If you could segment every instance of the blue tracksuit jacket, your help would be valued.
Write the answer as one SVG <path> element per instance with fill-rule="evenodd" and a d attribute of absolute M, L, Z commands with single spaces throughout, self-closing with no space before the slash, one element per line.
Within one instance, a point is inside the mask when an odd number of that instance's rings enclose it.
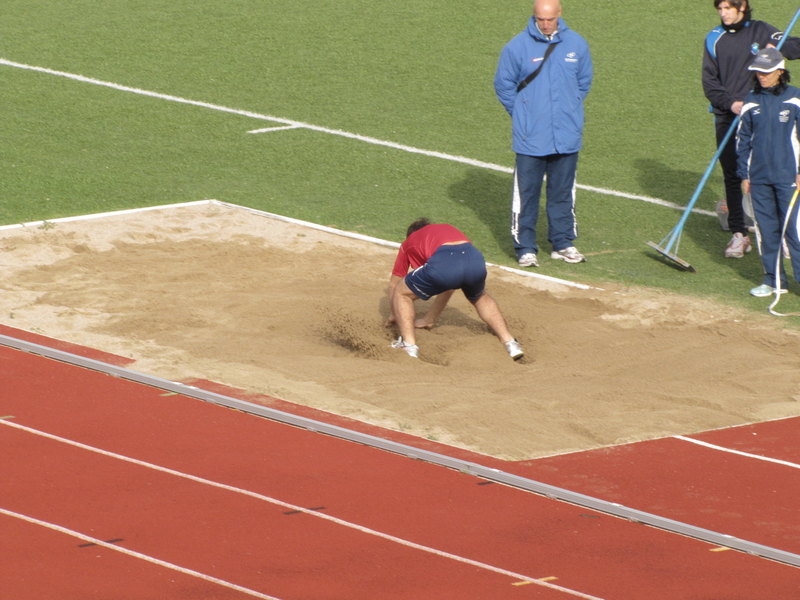
<path fill-rule="evenodd" d="M 590 91 L 593 72 L 588 44 L 580 35 L 569 29 L 563 20 L 559 18 L 558 31 L 551 40 L 546 39 L 537 28 L 535 20 L 532 16 L 526 29 L 510 41 L 502 50 L 494 80 L 494 86 L 498 98 L 512 118 L 512 148 L 515 153 L 537 157 L 578 152 L 581 148 L 584 118 L 583 101 Z M 542 67 L 542 71 L 532 83 L 517 94 L 518 84 L 539 66 L 550 43 L 558 44 Z"/>
<path fill-rule="evenodd" d="M 777 96 L 766 89 L 757 94 L 753 92 L 749 93 L 745 99 L 737 135 L 737 152 L 738 156 L 737 173 L 742 179 L 749 179 L 752 184 L 761 185 L 794 184 L 800 167 L 800 90 L 791 86 L 787 87 Z"/>

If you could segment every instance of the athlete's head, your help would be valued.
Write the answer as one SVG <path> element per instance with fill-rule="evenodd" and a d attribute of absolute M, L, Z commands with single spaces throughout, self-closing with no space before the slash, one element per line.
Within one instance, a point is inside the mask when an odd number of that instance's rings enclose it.
<path fill-rule="evenodd" d="M 714 0 L 714 5 L 724 25 L 729 26 L 751 17 L 751 8 L 749 0 Z"/>
<path fill-rule="evenodd" d="M 415 232 L 430 224 L 430 221 L 426 218 L 423 217 L 418 219 L 409 225 L 407 232 L 407 237 L 408 237 Z"/>

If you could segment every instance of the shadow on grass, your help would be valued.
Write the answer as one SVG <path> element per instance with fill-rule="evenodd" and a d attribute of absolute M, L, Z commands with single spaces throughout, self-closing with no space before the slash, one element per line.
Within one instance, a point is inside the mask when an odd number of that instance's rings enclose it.
<path fill-rule="evenodd" d="M 687 206 L 696 193 L 703 174 L 690 171 L 673 169 L 657 161 L 648 159 L 641 159 L 635 162 L 639 172 L 638 180 L 646 194 L 666 200 L 682 206 Z M 714 262 L 731 266 L 731 259 L 724 259 L 723 251 L 730 237 L 729 233 L 722 230 L 718 221 L 693 213 L 688 216 L 680 235 L 690 237 L 698 247 L 706 251 L 710 259 Z M 705 186 L 701 190 L 693 208 L 703 208 L 707 210 L 714 210 L 717 199 L 715 194 Z M 676 211 L 673 225 L 663 231 L 663 239 L 653 241 L 660 244 L 670 236 L 682 218 L 683 213 Z M 747 273 L 739 274 L 748 279 L 749 268 Z M 670 250 L 676 254 L 674 245 Z"/>
<path fill-rule="evenodd" d="M 510 219 L 512 184 L 511 176 L 481 169 L 470 169 L 465 178 L 451 185 L 448 189 L 448 195 L 455 202 L 462 203 L 473 211 L 481 222 L 489 228 L 499 248 L 510 257 L 516 259 L 510 232 Z"/>
<path fill-rule="evenodd" d="M 669 201 L 682 206 L 686 206 L 694 195 L 704 173 L 673 169 L 660 162 L 649 159 L 640 159 L 635 162 L 635 166 L 638 171 L 637 179 L 645 194 L 654 197 Z M 714 193 L 705 185 L 696 202 L 695 207 L 713 211 L 717 200 Z"/>

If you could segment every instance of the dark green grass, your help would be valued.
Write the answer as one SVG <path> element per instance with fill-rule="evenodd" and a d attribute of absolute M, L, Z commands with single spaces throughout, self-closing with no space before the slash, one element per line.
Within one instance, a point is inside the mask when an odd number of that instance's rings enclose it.
<path fill-rule="evenodd" d="M 0 57 L 152 91 L 351 132 L 511 167 L 510 120 L 493 95 L 492 79 L 501 47 L 525 26 L 531 1 L 502 3 L 485 0 L 385 3 L 363 1 L 295 3 L 284 0 L 220 0 L 215 2 L 91 0 L 57 3 L 40 0 L 7 0 L 0 5 Z M 0 223 L 11 223 L 210 198 L 399 241 L 409 221 L 422 215 L 463 228 L 492 262 L 515 264 L 508 229 L 511 175 L 302 129 L 252 135 L 245 132 L 271 123 L 113 90 L 43 74 L 0 66 L 0 104 L 3 108 L 0 151 Z M 712 6 L 685 0 L 663 5 L 564 0 L 565 21 L 589 41 L 595 62 L 595 84 L 586 104 L 586 136 L 579 166 L 579 183 L 687 204 L 714 153 L 713 126 L 699 82 L 703 36 L 718 22 Z M 769 301 L 748 298 L 746 290 L 760 282 L 760 264 L 754 254 L 741 261 L 724 260 L 721 253 L 729 237 L 711 216 L 691 215 L 678 253 L 698 269 L 697 275 L 682 272 L 657 257 L 644 242 L 660 242 L 678 222 L 681 212 L 639 201 L 578 191 L 579 248 L 590 256 L 588 264 L 573 266 L 549 260 L 545 218 L 541 218 L 542 273 L 577 280 L 651 286 L 762 310 Z M 696 206 L 710 211 L 722 193 L 719 173 L 715 171 Z M 792 16 L 790 7 L 759 5 L 757 16 L 783 27 Z M 789 309 L 795 298 L 786 298 L 780 307 Z"/>

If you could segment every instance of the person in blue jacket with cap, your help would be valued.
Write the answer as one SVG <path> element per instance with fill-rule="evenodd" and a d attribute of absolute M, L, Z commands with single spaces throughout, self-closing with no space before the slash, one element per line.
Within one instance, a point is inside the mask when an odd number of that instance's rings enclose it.
<path fill-rule="evenodd" d="M 750 294 L 757 297 L 769 296 L 776 291 L 777 279 L 776 267 L 781 246 L 783 230 L 792 200 L 800 183 L 800 90 L 789 85 L 790 75 L 786 69 L 784 57 L 777 49 L 769 47 L 758 52 L 749 69 L 755 73 L 752 91 L 745 97 L 737 134 L 738 175 L 742 180 L 742 192 L 751 194 L 755 216 L 761 234 L 762 260 L 765 273 L 762 284 L 752 289 Z M 792 265 L 795 279 L 800 281 L 800 239 L 796 205 L 791 212 L 786 229 L 786 240 L 791 251 Z M 781 290 L 788 287 L 781 260 L 780 269 Z"/>
<path fill-rule="evenodd" d="M 538 267 L 536 231 L 539 209 L 539 200 L 543 179 L 547 175 L 546 208 L 548 223 L 548 240 L 552 245 L 551 258 L 573 263 L 585 262 L 585 257 L 573 245 L 578 233 L 575 212 L 575 190 L 578 153 L 581 148 L 584 121 L 583 102 L 590 90 L 593 72 L 588 43 L 581 36 L 570 29 L 561 17 L 562 12 L 559 0 L 536 0 L 527 28 L 511 40 L 502 50 L 494 80 L 496 96 L 512 118 L 512 149 L 516 154 L 513 189 L 511 231 L 518 263 L 522 267 Z"/>

